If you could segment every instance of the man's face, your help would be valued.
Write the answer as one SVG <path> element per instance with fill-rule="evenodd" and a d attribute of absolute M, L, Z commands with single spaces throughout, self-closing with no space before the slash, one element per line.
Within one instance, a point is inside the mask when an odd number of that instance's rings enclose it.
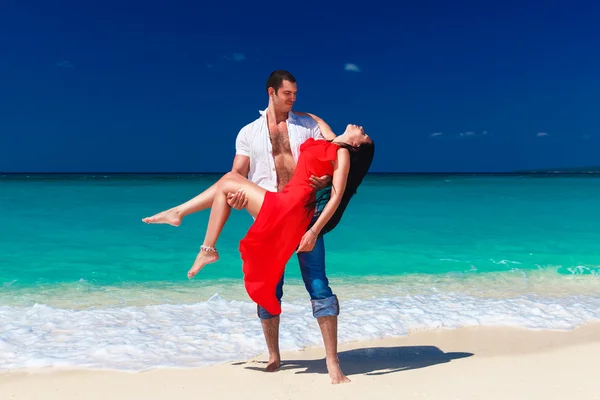
<path fill-rule="evenodd" d="M 284 80 L 281 86 L 275 94 L 274 92 L 273 102 L 275 109 L 282 112 L 290 112 L 296 100 L 297 88 L 297 84 L 286 80 Z"/>

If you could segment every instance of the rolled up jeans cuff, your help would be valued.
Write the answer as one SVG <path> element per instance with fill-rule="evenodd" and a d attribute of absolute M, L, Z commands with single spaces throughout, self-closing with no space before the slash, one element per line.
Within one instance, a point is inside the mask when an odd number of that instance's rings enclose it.
<path fill-rule="evenodd" d="M 267 310 L 259 305 L 257 305 L 257 315 L 261 320 L 265 320 L 274 318 L 278 316 L 280 315 L 274 315 L 270 314 Z M 281 305 L 281 300 L 279 302 Z"/>
<path fill-rule="evenodd" d="M 336 295 L 323 299 L 311 299 L 312 306 L 313 312 L 313 316 L 316 318 L 328 316 L 338 316 L 340 311 L 339 301 Z"/>

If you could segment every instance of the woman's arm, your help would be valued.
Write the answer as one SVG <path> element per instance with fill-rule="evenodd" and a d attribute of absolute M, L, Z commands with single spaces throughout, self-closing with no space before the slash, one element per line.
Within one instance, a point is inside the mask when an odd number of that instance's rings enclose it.
<path fill-rule="evenodd" d="M 350 155 L 348 149 L 340 148 L 338 151 L 336 164 L 334 167 L 332 182 L 332 188 L 330 198 L 320 214 L 317 220 L 310 229 L 306 232 L 301 241 L 297 252 L 306 251 L 311 251 L 320 232 L 331 218 L 337 209 L 340 203 L 345 190 L 350 166 Z"/>
<path fill-rule="evenodd" d="M 350 155 L 348 150 L 343 148 L 338 149 L 337 159 L 333 174 L 331 194 L 329 199 L 316 221 L 311 228 L 314 234 L 317 236 L 333 215 L 340 203 L 346 187 L 350 164 Z"/>
<path fill-rule="evenodd" d="M 333 132 L 331 128 L 324 120 L 313 114 L 304 112 L 300 112 L 294 111 L 295 114 L 303 116 L 307 116 L 310 117 L 316 121 L 323 136 L 326 140 L 331 140 L 335 139 L 337 135 Z"/>

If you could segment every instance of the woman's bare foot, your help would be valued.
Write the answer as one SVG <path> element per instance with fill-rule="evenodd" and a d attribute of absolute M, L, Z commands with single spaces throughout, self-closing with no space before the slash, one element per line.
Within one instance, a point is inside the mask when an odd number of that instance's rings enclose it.
<path fill-rule="evenodd" d="M 329 376 L 332 384 L 336 384 L 352 382 L 349 378 L 344 375 L 339 365 L 339 361 L 337 360 L 327 360 L 326 363 Z"/>
<path fill-rule="evenodd" d="M 217 261 L 219 257 L 217 251 L 209 251 L 201 250 L 198 254 L 192 267 L 188 272 L 188 278 L 193 278 L 204 266 Z"/>
<path fill-rule="evenodd" d="M 183 217 L 180 214 L 179 210 L 176 208 L 171 208 L 171 209 L 163 211 L 150 217 L 143 218 L 142 221 L 149 224 L 168 224 L 174 226 L 179 226 L 181 223 Z"/>

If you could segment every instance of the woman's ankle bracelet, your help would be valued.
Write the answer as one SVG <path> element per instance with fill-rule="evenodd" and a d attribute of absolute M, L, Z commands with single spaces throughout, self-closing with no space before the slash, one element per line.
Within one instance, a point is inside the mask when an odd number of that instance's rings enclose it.
<path fill-rule="evenodd" d="M 205 246 L 204 245 L 200 246 L 200 248 L 201 251 L 212 252 L 217 252 L 217 249 L 215 247 Z"/>

